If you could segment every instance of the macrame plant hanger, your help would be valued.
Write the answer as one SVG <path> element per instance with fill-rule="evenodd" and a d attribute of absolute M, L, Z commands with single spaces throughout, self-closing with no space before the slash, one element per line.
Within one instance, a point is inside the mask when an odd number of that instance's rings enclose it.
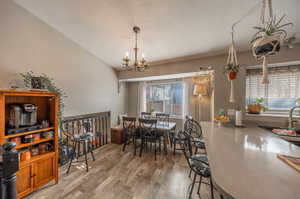
<path fill-rule="evenodd" d="M 234 26 L 236 25 L 235 23 L 232 27 L 232 29 L 231 36 L 232 40 L 231 44 L 229 48 L 227 61 L 227 65 L 229 64 L 238 65 L 237 56 L 234 40 Z M 234 85 L 234 81 L 233 79 L 229 79 L 230 83 L 230 93 L 229 102 L 234 103 L 235 103 Z"/>
<path fill-rule="evenodd" d="M 260 21 L 264 26 L 267 21 L 265 20 L 266 14 L 266 9 L 267 5 L 268 7 L 269 20 L 273 18 L 272 0 L 263 0 L 262 5 L 263 3 L 261 12 Z M 267 55 L 263 55 L 265 56 L 262 56 L 263 62 L 262 68 L 263 72 L 262 80 L 262 84 L 267 84 L 269 83 L 268 74 L 268 68 Z"/>

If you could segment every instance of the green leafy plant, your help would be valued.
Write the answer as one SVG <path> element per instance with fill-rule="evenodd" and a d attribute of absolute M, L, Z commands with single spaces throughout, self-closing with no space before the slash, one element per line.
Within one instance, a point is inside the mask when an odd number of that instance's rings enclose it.
<path fill-rule="evenodd" d="M 297 97 L 296 102 L 300 102 L 300 98 L 298 98 Z"/>
<path fill-rule="evenodd" d="M 269 109 L 263 104 L 265 103 L 265 99 L 263 98 L 257 98 L 255 102 L 253 103 L 256 105 L 260 105 L 262 109 L 262 111 L 266 111 Z"/>
<path fill-rule="evenodd" d="M 256 26 L 253 28 L 259 31 L 256 33 L 251 41 L 251 43 L 255 42 L 257 40 L 262 38 L 266 36 L 271 36 L 276 34 L 278 35 L 282 35 L 284 39 L 285 37 L 286 39 L 287 34 L 286 30 L 284 30 L 285 27 L 291 25 L 293 25 L 293 23 L 280 24 L 284 18 L 286 16 L 284 15 L 277 21 L 275 16 L 269 19 L 269 21 L 265 24 L 261 26 Z"/>
<path fill-rule="evenodd" d="M 44 88 L 50 92 L 53 93 L 57 94 L 59 105 L 58 115 L 57 115 L 60 126 L 63 118 L 63 114 L 64 108 L 65 107 L 64 100 L 67 96 L 64 90 L 56 86 L 55 82 L 53 78 L 51 78 L 45 74 L 37 75 L 32 71 L 28 71 L 30 72 L 20 73 L 20 75 L 23 79 L 24 85 L 26 88 L 32 89 L 32 79 L 37 78 L 41 79 L 41 81 L 43 85 Z"/>
<path fill-rule="evenodd" d="M 231 71 L 238 72 L 240 67 L 241 66 L 237 65 L 230 63 L 231 64 L 227 64 L 225 67 L 225 73 Z"/>

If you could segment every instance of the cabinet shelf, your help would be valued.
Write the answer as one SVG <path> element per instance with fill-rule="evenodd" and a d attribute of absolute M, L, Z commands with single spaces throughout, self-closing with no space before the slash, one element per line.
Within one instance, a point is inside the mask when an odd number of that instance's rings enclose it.
<path fill-rule="evenodd" d="M 25 132 L 21 133 L 18 133 L 11 135 L 4 136 L 3 138 L 11 138 L 18 137 L 31 134 L 39 133 L 48 131 L 53 130 L 54 130 L 54 127 L 50 127 L 48 128 L 41 129 L 30 131 Z"/>
<path fill-rule="evenodd" d="M 41 143 L 49 141 L 54 140 L 54 138 L 43 138 L 37 141 L 32 142 L 24 144 L 17 145 L 16 148 L 17 149 L 19 149 L 27 147 Z"/>

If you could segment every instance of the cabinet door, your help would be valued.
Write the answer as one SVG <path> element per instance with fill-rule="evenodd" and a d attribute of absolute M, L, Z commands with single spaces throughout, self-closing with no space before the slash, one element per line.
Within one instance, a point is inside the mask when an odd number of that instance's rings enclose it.
<path fill-rule="evenodd" d="M 34 180 L 34 189 L 36 189 L 48 183 L 55 178 L 55 155 L 52 155 L 38 160 L 33 163 L 34 165 L 34 171 L 35 175 Z"/>
<path fill-rule="evenodd" d="M 17 173 L 17 180 L 16 185 L 17 183 L 17 188 L 18 198 L 21 198 L 30 193 L 33 191 L 33 169 L 31 164 L 28 165 L 21 168 L 20 169 Z"/>

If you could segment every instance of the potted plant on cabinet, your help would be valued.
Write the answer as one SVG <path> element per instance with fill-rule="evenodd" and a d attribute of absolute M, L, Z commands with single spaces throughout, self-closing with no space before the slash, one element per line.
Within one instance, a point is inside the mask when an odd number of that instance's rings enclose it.
<path fill-rule="evenodd" d="M 251 114 L 258 114 L 262 112 L 262 111 L 266 111 L 267 109 L 266 105 L 265 107 L 264 104 L 265 100 L 262 98 L 257 98 L 255 102 L 250 104 L 248 104 L 248 113 Z"/>
<path fill-rule="evenodd" d="M 290 25 L 293 25 L 293 23 L 280 24 L 284 18 L 286 16 L 284 15 L 277 21 L 275 16 L 270 18 L 268 22 L 260 26 L 256 26 L 253 28 L 259 31 L 253 36 L 252 42 L 251 40 L 253 54 L 256 58 L 260 58 L 265 56 L 272 55 L 279 51 L 280 49 L 281 41 L 287 36 L 287 32 L 283 28 Z"/>
<path fill-rule="evenodd" d="M 225 73 L 227 74 L 228 80 L 235 80 L 238 72 L 239 70 L 239 65 L 233 64 L 234 63 L 230 63 L 226 65 L 225 68 Z"/>

